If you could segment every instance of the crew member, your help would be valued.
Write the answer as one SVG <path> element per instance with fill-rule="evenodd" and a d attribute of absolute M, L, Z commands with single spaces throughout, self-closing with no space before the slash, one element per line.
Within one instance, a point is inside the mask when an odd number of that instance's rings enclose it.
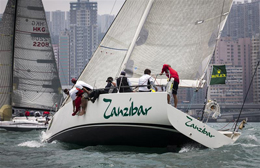
<path fill-rule="evenodd" d="M 84 115 L 85 113 L 86 104 L 87 100 L 82 96 L 84 92 L 83 91 L 83 90 L 76 88 L 72 88 L 71 90 L 65 89 L 64 88 L 64 93 L 70 96 L 72 100 L 73 107 L 73 111 L 72 116 L 75 116 L 80 110 L 79 116 Z M 80 108 L 81 106 L 81 110 Z"/>
<path fill-rule="evenodd" d="M 145 86 L 141 86 L 141 87 L 139 86 L 139 92 L 151 92 L 151 86 L 153 86 L 157 92 L 157 88 L 154 83 L 155 83 L 155 79 L 154 78 L 150 76 L 151 72 L 151 70 L 150 69 L 146 69 L 144 70 L 144 74 L 143 76 L 139 78 L 139 84 L 137 85 L 147 85 Z"/>
<path fill-rule="evenodd" d="M 170 65 L 166 64 L 164 64 L 162 68 L 162 70 L 160 74 L 161 75 L 165 72 L 166 75 L 169 79 L 170 82 L 171 78 L 174 78 L 174 81 L 172 89 L 172 93 L 174 100 L 174 107 L 177 108 L 178 99 L 177 98 L 177 93 L 179 82 L 179 76 L 177 72 L 178 71 L 174 71 L 176 70 L 172 69 Z M 170 104 L 170 95 L 168 94 L 167 96 L 168 104 Z"/>
<path fill-rule="evenodd" d="M 130 86 L 131 86 L 131 84 L 130 80 L 126 77 L 124 76 L 126 75 L 125 71 L 123 71 L 120 73 L 120 77 L 116 80 L 118 88 L 119 88 L 119 92 L 133 92 Z"/>

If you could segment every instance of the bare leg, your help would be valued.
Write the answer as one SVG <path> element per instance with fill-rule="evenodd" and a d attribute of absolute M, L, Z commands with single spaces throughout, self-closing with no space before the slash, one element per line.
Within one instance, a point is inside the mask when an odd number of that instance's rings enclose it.
<path fill-rule="evenodd" d="M 87 102 L 89 102 L 83 97 L 82 96 L 81 103 L 81 111 L 79 115 L 79 116 L 84 115 L 86 111 L 85 111 L 87 106 Z"/>
<path fill-rule="evenodd" d="M 177 108 L 178 98 L 177 100 L 177 95 L 175 94 L 173 94 L 174 100 L 174 107 Z"/>
<path fill-rule="evenodd" d="M 169 105 L 170 103 L 170 96 L 171 95 L 167 94 L 167 99 Z"/>

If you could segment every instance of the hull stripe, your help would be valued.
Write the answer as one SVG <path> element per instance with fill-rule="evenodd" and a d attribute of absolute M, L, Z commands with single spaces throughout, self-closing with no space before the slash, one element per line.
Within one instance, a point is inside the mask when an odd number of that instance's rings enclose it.
<path fill-rule="evenodd" d="M 90 124 L 80 125 L 68 128 L 57 133 L 53 135 L 46 140 L 49 142 L 55 140 L 55 137 L 60 135 L 69 131 L 76 130 L 81 128 L 96 127 L 105 127 L 109 126 L 126 127 L 133 127 L 146 128 L 162 130 L 168 131 L 176 133 L 179 133 L 176 129 L 171 126 L 162 125 L 152 124 L 148 124 L 130 123 L 97 123 L 93 124 Z"/>

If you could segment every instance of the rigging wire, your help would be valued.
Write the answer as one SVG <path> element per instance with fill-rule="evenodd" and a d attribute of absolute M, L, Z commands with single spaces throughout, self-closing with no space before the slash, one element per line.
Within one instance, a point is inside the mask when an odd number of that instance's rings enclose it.
<path fill-rule="evenodd" d="M 108 19 L 107 19 L 105 24 L 105 28 L 109 27 L 109 23 L 111 26 L 112 23 L 110 18 Z M 113 10 L 117 2 L 117 0 L 115 0 L 110 12 L 109 15 L 112 15 Z"/>
<path fill-rule="evenodd" d="M 250 85 L 249 86 L 245 97 L 243 103 L 238 117 L 236 121 L 235 128 L 234 126 L 233 135 L 236 129 L 237 125 L 237 124 L 239 121 L 243 108 L 248 95 L 250 89 L 253 81 L 253 79 L 257 71 L 260 61 L 258 61 L 258 62 L 253 75 L 251 79 Z"/>
<path fill-rule="evenodd" d="M 115 0 L 112 8 L 110 12 L 110 16 L 111 15 L 117 1 L 118 0 Z"/>
<path fill-rule="evenodd" d="M 216 40 L 216 45 L 215 43 L 214 51 L 212 55 L 213 55 L 211 58 L 211 60 L 214 55 L 215 57 L 215 53 L 217 46 L 219 37 L 220 37 L 221 22 L 223 14 L 223 12 L 225 4 L 225 1 L 227 0 L 223 0 L 222 8 L 221 11 L 220 18 L 218 26 L 218 32 Z M 204 104 L 203 113 L 202 111 L 201 121 L 203 121 L 203 117 L 207 101 L 205 101 Z M 208 88 L 207 86 L 206 94 L 206 98 L 204 99 L 207 99 L 207 96 Z"/>

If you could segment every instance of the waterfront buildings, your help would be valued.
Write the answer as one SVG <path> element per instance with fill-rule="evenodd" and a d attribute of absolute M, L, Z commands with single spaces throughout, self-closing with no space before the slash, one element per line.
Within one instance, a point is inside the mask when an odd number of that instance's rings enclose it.
<path fill-rule="evenodd" d="M 69 32 L 70 31 L 66 30 L 62 32 L 60 32 L 59 41 L 59 62 L 58 66 L 60 79 L 61 83 L 61 85 L 71 85 L 70 78 L 69 79 L 70 73 L 70 38 Z"/>
<path fill-rule="evenodd" d="M 98 20 L 97 18 L 98 24 L 98 41 L 100 42 L 104 36 L 106 32 L 110 26 L 114 19 L 114 17 L 115 16 L 111 15 L 105 14 L 107 15 L 98 15 Z"/>
<path fill-rule="evenodd" d="M 226 85 L 215 85 L 211 86 L 212 99 L 216 99 L 226 103 L 231 102 L 242 103 L 245 97 L 250 84 L 251 76 L 251 38 L 241 38 L 234 40 L 230 37 L 221 37 L 216 48 L 215 55 L 212 60 L 212 64 L 222 65 L 226 65 L 227 73 Z M 247 102 L 252 102 L 252 88 L 248 95 Z"/>
<path fill-rule="evenodd" d="M 253 102 L 256 103 L 260 103 L 260 64 L 256 70 L 257 63 L 258 65 L 260 61 L 260 34 L 256 34 L 256 35 L 252 37 L 252 65 L 251 63 L 252 69 L 252 74 L 255 74 L 253 82 Z"/>
<path fill-rule="evenodd" d="M 244 38 L 250 38 L 254 35 L 258 33 L 259 33 L 260 29 L 259 30 L 260 24 L 259 16 L 260 12 L 260 0 L 251 0 L 253 1 L 249 4 L 246 0 L 245 3 L 238 2 L 234 2 L 233 4 L 230 12 L 225 26 L 222 32 L 222 36 L 229 36 L 233 38 L 233 39 Z"/>
<path fill-rule="evenodd" d="M 2 14 L 0 14 L 0 26 L 2 22 Z"/>
<path fill-rule="evenodd" d="M 76 2 L 71 2 L 70 5 L 70 69 L 71 71 L 70 78 L 75 77 L 77 78 L 81 73 L 84 68 L 90 59 L 93 53 L 98 45 L 97 18 L 97 2 L 91 2 L 88 0 L 79 0 Z"/>
<path fill-rule="evenodd" d="M 59 48 L 58 44 L 52 44 L 54 55 L 57 66 L 59 63 Z"/>
<path fill-rule="evenodd" d="M 52 14 L 52 26 L 51 30 L 53 35 L 55 36 L 59 36 L 59 35 L 61 31 L 65 31 L 65 23 L 66 19 L 65 18 L 65 12 L 63 11 L 59 11 L 59 10 L 57 11 L 53 11 Z"/>
<path fill-rule="evenodd" d="M 45 13 L 48 26 L 49 31 L 51 32 L 52 27 L 51 16 L 51 12 L 47 11 Z"/>

